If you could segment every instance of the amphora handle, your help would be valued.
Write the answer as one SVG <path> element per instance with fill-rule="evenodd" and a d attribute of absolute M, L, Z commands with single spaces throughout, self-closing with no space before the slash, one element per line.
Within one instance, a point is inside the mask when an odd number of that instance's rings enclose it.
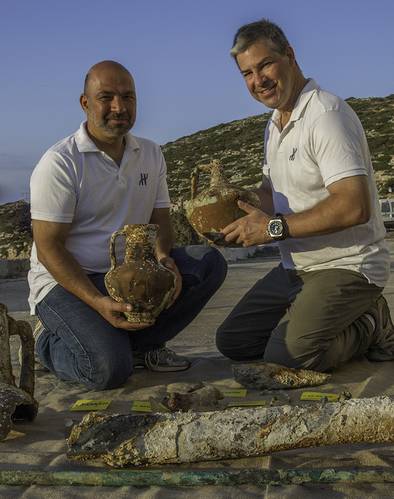
<path fill-rule="evenodd" d="M 110 254 L 111 266 L 110 270 L 112 270 L 116 267 L 117 263 L 116 261 L 115 242 L 117 237 L 121 235 L 125 236 L 125 229 L 123 228 L 114 232 L 111 237 L 110 242 Z"/>
<path fill-rule="evenodd" d="M 199 178 L 199 168 L 197 165 L 192 171 L 190 179 L 191 179 L 191 200 L 192 200 L 196 197 L 197 193 L 197 189 Z"/>
<path fill-rule="evenodd" d="M 197 196 L 199 177 L 200 172 L 209 173 L 212 175 L 217 175 L 220 170 L 220 162 L 217 160 L 213 160 L 211 163 L 198 165 L 192 170 L 191 177 L 191 201 Z"/>

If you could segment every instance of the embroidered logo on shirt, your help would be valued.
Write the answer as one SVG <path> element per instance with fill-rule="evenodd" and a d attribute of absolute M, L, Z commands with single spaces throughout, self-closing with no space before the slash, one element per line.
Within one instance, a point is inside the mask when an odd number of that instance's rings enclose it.
<path fill-rule="evenodd" d="M 148 173 L 142 173 L 141 171 L 140 176 L 139 185 L 141 186 L 145 186 L 147 185 Z"/>
<path fill-rule="evenodd" d="M 294 161 L 296 152 L 297 152 L 297 148 L 293 148 L 293 152 L 292 153 L 289 157 L 290 162 L 291 161 Z"/>

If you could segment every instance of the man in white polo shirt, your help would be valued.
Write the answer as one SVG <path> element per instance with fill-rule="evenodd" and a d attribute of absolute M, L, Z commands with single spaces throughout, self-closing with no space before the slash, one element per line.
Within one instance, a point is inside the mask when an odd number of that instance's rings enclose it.
<path fill-rule="evenodd" d="M 31 313 L 39 315 L 40 323 L 35 335 L 37 354 L 42 364 L 62 379 L 80 382 L 92 389 L 105 389 L 118 387 L 126 381 L 135 366 L 158 371 L 175 371 L 187 369 L 191 362 L 165 347 L 165 342 L 175 336 L 194 318 L 223 281 L 226 273 L 226 262 L 217 250 L 200 246 L 172 249 L 173 242 L 169 210 L 170 202 L 166 179 L 166 165 L 159 146 L 148 140 L 133 136 L 129 131 L 135 122 L 136 110 L 136 94 L 133 78 L 123 66 L 113 61 L 103 61 L 93 66 L 88 72 L 80 102 L 87 118 L 77 132 L 54 145 L 45 153 L 34 170 L 31 180 L 31 211 L 34 239 L 29 276 Z M 122 313 L 130 309 L 130 305 L 116 302 L 109 297 L 104 285 L 104 275 L 110 269 L 109 242 L 112 233 L 126 224 L 154 223 L 160 225 L 156 251 L 159 261 L 177 274 L 177 287 L 173 304 L 162 312 L 153 326 L 129 323 Z"/>
<path fill-rule="evenodd" d="M 341 99 L 321 89 L 315 81 L 304 77 L 295 57 L 294 52 L 282 30 L 269 20 L 264 19 L 239 28 L 231 52 L 252 96 L 274 111 L 265 131 L 265 156 L 262 185 L 258 190 L 261 200 L 261 211 L 241 202 L 246 215 L 223 230 L 227 241 L 235 241 L 246 246 L 277 241 L 281 252 L 281 264 L 257 283 L 244 297 L 217 331 L 217 346 L 223 354 L 235 360 L 259 359 L 292 367 L 325 371 L 364 353 L 371 360 L 394 360 L 394 330 L 386 300 L 381 293 L 388 279 L 390 262 L 367 142 L 361 123 L 349 105 Z"/>

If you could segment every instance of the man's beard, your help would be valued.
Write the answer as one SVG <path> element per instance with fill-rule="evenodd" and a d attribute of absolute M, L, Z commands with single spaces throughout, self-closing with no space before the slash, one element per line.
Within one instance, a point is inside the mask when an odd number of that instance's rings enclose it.
<path fill-rule="evenodd" d="M 100 125 L 100 128 L 104 129 L 108 133 L 114 136 L 118 136 L 126 134 L 132 127 L 132 123 L 130 117 L 128 113 L 120 114 L 122 115 L 117 115 L 112 113 L 112 114 L 105 116 Z M 126 123 L 114 123 L 110 124 L 110 120 L 114 120 L 112 119 L 126 120 Z"/>

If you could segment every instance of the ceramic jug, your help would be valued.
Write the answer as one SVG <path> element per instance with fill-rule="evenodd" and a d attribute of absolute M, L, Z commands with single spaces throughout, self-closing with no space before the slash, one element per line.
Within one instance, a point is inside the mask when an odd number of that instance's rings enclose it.
<path fill-rule="evenodd" d="M 157 236 L 158 226 L 154 224 L 136 224 L 134 225 L 125 225 L 124 228 L 113 233 L 110 242 L 110 251 L 111 267 L 105 276 L 105 284 L 109 294 L 115 301 L 129 303 L 132 307 L 131 312 L 125 312 L 126 319 L 133 323 L 142 323 L 153 324 L 160 313 L 170 302 L 175 290 L 175 274 L 158 262 L 155 253 L 155 244 Z M 125 255 L 123 264 L 117 264 L 115 246 L 116 238 L 121 235 L 125 237 Z"/>
<path fill-rule="evenodd" d="M 207 239 L 208 241 L 218 245 L 227 245 L 220 231 L 226 226 L 236 220 L 247 214 L 238 207 L 237 201 L 242 200 L 256 207 L 260 206 L 259 195 L 230 183 L 223 173 L 221 165 L 219 161 L 215 160 L 206 165 L 198 165 L 193 171 L 191 175 L 191 200 L 185 202 L 186 215 L 190 223 L 197 233 Z M 209 187 L 198 192 L 198 184 L 200 171 L 211 174 Z"/>

